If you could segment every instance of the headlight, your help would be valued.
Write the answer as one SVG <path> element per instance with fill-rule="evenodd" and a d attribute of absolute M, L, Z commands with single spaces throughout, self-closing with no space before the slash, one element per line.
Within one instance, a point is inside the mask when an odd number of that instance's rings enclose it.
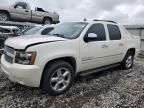
<path fill-rule="evenodd" d="M 26 65 L 33 65 L 35 61 L 36 56 L 36 52 L 29 52 L 17 51 L 16 54 L 15 59 L 15 63 Z"/>

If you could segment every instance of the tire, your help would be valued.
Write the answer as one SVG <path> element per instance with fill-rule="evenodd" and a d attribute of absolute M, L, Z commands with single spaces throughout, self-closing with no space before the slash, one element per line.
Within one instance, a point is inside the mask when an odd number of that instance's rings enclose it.
<path fill-rule="evenodd" d="M 134 55 L 132 52 L 128 51 L 126 55 L 121 64 L 121 67 L 124 69 L 128 69 L 132 68 L 133 65 Z"/>
<path fill-rule="evenodd" d="M 41 86 L 40 87 L 42 90 L 43 91 L 49 94 L 50 95 L 56 96 L 64 93 L 71 87 L 73 82 L 74 82 L 74 71 L 72 66 L 68 63 L 64 61 L 56 61 L 54 62 L 53 62 L 45 68 L 42 78 Z"/>
<path fill-rule="evenodd" d="M 9 21 L 10 19 L 10 17 L 8 13 L 0 11 L 0 21 Z"/>
<path fill-rule="evenodd" d="M 48 25 L 52 24 L 52 20 L 49 18 L 44 18 L 43 23 L 44 25 Z"/>

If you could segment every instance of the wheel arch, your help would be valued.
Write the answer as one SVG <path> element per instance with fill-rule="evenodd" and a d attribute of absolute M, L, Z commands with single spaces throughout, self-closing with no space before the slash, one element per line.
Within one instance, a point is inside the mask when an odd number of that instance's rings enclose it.
<path fill-rule="evenodd" d="M 46 15 L 43 19 L 43 23 L 46 18 L 47 18 L 51 20 L 51 23 L 53 21 L 51 17 L 47 16 Z"/>
<path fill-rule="evenodd" d="M 52 63 L 52 62 L 59 61 L 61 60 L 66 62 L 70 64 L 73 68 L 75 73 L 74 74 L 76 73 L 77 67 L 77 63 L 75 58 L 71 56 L 66 56 L 68 57 L 62 57 L 53 59 L 48 61 L 45 65 L 43 69 L 42 76 L 41 74 L 40 87 L 41 87 L 43 77 L 46 67 Z"/>
<path fill-rule="evenodd" d="M 9 16 L 10 17 L 11 17 L 9 11 L 0 9 L 0 12 L 4 12 L 8 14 Z"/>
<path fill-rule="evenodd" d="M 131 68 L 133 64 L 133 60 L 136 52 L 136 49 L 133 47 L 132 47 L 128 49 L 127 50 L 123 59 L 121 63 L 121 68 L 126 69 L 130 69 Z M 128 58 L 127 58 L 130 53 L 132 57 L 133 55 L 132 61 L 130 67 L 127 67 L 126 63 L 127 65 L 127 62 L 126 62 Z"/>
<path fill-rule="evenodd" d="M 131 49 L 130 47 L 127 51 L 127 53 L 130 52 L 134 55 L 132 56 L 135 56 L 136 50 L 133 46 Z"/>
<path fill-rule="evenodd" d="M 136 48 L 131 46 L 132 47 L 128 47 L 125 51 L 125 53 L 123 53 L 123 56 L 122 61 L 123 61 L 128 52 L 132 52 L 134 57 L 136 53 Z"/>

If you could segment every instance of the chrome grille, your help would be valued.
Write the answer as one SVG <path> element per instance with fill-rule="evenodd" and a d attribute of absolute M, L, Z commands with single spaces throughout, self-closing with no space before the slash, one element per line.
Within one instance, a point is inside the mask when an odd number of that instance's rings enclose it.
<path fill-rule="evenodd" d="M 7 46 L 5 46 L 5 60 L 10 63 L 13 63 L 14 55 L 14 49 Z"/>

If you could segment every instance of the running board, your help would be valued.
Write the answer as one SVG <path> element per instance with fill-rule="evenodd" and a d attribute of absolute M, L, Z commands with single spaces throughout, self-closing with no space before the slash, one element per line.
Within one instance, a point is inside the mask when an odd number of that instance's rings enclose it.
<path fill-rule="evenodd" d="M 79 73 L 80 76 L 85 76 L 95 73 L 109 69 L 120 66 L 120 63 L 115 64 L 111 65 L 110 65 L 99 68 L 94 69 L 85 71 Z"/>

